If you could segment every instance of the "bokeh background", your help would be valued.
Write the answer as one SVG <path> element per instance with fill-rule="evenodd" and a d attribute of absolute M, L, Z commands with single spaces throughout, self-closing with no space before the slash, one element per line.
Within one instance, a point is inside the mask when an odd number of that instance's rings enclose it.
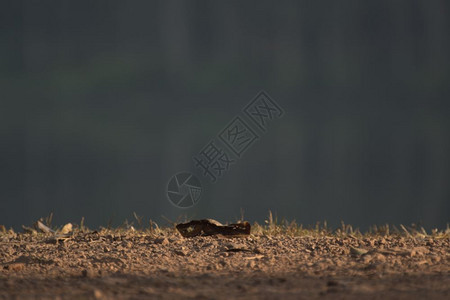
<path fill-rule="evenodd" d="M 88 227 L 133 221 L 132 212 L 165 225 L 164 216 L 172 220 L 180 216 L 235 221 L 243 209 L 246 220 L 262 222 L 270 209 L 276 216 L 306 224 L 327 220 L 335 228 L 342 220 L 364 230 L 371 224 L 420 224 L 428 228 L 445 227 L 450 215 L 450 13 L 448 1 L 140 1 L 16 1 L 0 2 L 0 225 L 19 227 L 54 212 L 54 224 L 79 223 L 83 216 Z M 263 88 L 286 110 L 286 115 L 275 123 L 216 184 L 210 184 L 191 159 Z M 180 170 L 198 173 L 204 188 L 200 203 L 191 209 L 181 210 L 171 205 L 165 196 L 167 181 Z"/>

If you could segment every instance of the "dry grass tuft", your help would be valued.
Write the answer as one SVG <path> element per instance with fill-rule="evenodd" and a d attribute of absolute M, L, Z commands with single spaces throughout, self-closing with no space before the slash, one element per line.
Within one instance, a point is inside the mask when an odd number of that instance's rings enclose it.
<path fill-rule="evenodd" d="M 431 237 L 439 239 L 450 238 L 450 227 L 448 223 L 445 230 L 433 229 L 428 233 L 424 227 L 413 224 L 409 226 L 400 225 L 400 229 L 395 226 L 387 224 L 383 225 L 374 225 L 370 227 L 368 231 L 363 233 L 357 228 L 354 229 L 352 225 L 341 222 L 341 226 L 335 229 L 330 228 L 326 221 L 322 222 L 317 222 L 315 225 L 306 227 L 301 224 L 297 224 L 295 220 L 289 221 L 285 219 L 279 220 L 270 210 L 264 224 L 253 223 L 252 228 L 252 235 L 259 236 L 302 236 L 317 237 L 332 236 L 341 238 L 350 237 L 359 239 L 365 237 L 381 237 L 391 236 L 406 237 L 414 239 L 419 238 Z M 137 225 L 135 228 L 134 222 L 124 221 L 122 225 L 115 227 L 111 227 L 111 219 L 106 228 L 101 226 L 98 230 L 91 230 L 85 226 L 85 218 L 83 217 L 79 224 L 74 224 L 73 231 L 74 234 L 81 233 L 96 232 L 107 234 L 130 234 L 155 236 L 169 236 L 177 233 L 175 227 L 176 223 L 187 222 L 186 216 L 178 218 L 176 222 L 162 216 L 166 220 L 169 225 L 161 227 L 154 221 L 150 219 L 146 227 L 142 217 L 132 213 Z M 53 212 L 46 217 L 38 219 L 49 227 L 57 231 L 62 227 L 52 227 Z M 4 225 L 0 225 L 0 235 L 17 235 L 12 228 L 7 230 Z M 45 234 L 26 226 L 22 227 L 27 229 L 23 234 L 43 235 Z M 242 210 L 238 223 L 244 220 L 243 212 Z"/>

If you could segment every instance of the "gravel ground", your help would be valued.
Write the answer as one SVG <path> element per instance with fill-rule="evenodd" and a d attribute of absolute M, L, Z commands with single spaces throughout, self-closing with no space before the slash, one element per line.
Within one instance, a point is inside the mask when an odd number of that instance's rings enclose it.
<path fill-rule="evenodd" d="M 69 298 L 92 299 L 136 299 L 143 298 L 166 299 L 276 299 L 326 298 L 365 299 L 375 298 L 410 299 L 450 299 L 450 259 L 448 234 L 436 237 L 422 235 L 418 237 L 397 235 L 362 237 L 313 234 L 300 236 L 253 234 L 246 238 L 231 239 L 218 236 L 206 237 L 183 238 L 171 228 L 158 234 L 127 230 L 83 232 L 74 233 L 69 239 L 57 241 L 49 235 L 39 234 L 17 234 L 13 233 L 0 235 L 0 299 L 38 299 L 42 298 L 63 299 Z"/>

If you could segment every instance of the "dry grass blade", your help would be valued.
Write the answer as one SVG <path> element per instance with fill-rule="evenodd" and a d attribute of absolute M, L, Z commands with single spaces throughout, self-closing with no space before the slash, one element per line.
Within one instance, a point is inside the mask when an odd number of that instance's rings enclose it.
<path fill-rule="evenodd" d="M 35 225 L 35 227 L 44 233 L 53 233 L 54 235 L 55 231 L 50 228 L 42 223 L 42 222 L 38 220 Z"/>
<path fill-rule="evenodd" d="M 143 223 L 142 221 L 143 217 L 138 216 L 135 211 L 134 213 L 133 211 L 133 215 L 137 222 L 140 229 L 144 228 L 143 227 Z"/>

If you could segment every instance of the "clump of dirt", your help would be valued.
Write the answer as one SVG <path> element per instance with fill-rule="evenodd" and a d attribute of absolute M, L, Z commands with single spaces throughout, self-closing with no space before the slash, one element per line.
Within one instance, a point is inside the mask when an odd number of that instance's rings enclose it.
<path fill-rule="evenodd" d="M 226 238 L 222 236 L 202 236 L 184 239 L 174 228 L 151 233 L 131 230 L 105 230 L 89 232 L 78 231 L 60 240 L 49 234 L 16 234 L 8 231 L 0 235 L 0 298 L 80 298 L 103 299 L 115 298 L 194 299 L 226 299 L 231 298 L 262 299 L 335 298 L 391 298 L 400 299 L 423 298 L 448 299 L 450 291 L 450 249 L 448 234 L 439 236 L 383 235 L 346 235 L 307 233 L 297 236 L 282 234 L 253 233 L 243 238 Z"/>

